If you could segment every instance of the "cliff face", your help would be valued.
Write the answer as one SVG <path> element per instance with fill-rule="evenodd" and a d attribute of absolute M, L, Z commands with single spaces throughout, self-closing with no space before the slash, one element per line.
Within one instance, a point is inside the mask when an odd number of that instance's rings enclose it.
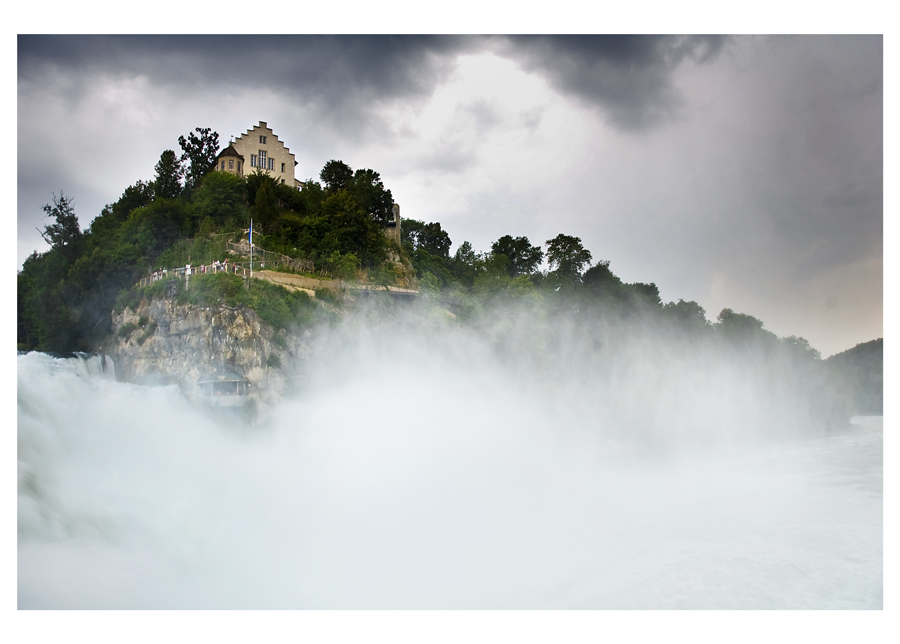
<path fill-rule="evenodd" d="M 263 406 L 278 399 L 300 375 L 300 364 L 307 354 L 309 331 L 300 335 L 277 333 L 251 309 L 242 307 L 178 305 L 171 299 L 143 300 L 136 310 L 128 308 L 112 316 L 115 344 L 110 352 L 114 358 L 118 379 L 128 382 L 147 384 L 177 384 L 191 396 L 197 380 L 223 367 L 232 369 L 251 381 L 251 398 Z"/>

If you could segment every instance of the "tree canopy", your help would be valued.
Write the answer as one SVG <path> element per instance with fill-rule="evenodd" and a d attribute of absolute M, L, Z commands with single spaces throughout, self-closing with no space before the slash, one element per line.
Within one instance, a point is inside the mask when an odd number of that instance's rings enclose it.
<path fill-rule="evenodd" d="M 508 275 L 513 278 L 534 273 L 543 259 L 543 252 L 540 247 L 531 245 L 527 237 L 513 237 L 509 235 L 505 235 L 492 244 L 491 253 L 496 256 L 503 255 L 507 258 L 506 270 Z"/>
<path fill-rule="evenodd" d="M 74 201 L 61 191 L 58 198 L 54 193 L 52 203 L 43 206 L 46 217 L 53 218 L 55 222 L 45 226 L 44 231 L 39 231 L 44 240 L 54 249 L 58 250 L 65 255 L 72 253 L 74 245 L 81 239 L 81 232 L 79 224 L 74 208 Z"/>
<path fill-rule="evenodd" d="M 385 188 L 378 172 L 370 169 L 358 169 L 354 174 L 352 179 L 346 182 L 347 188 L 364 212 L 374 221 L 383 225 L 393 220 L 393 198 L 391 192 Z"/>
<path fill-rule="evenodd" d="M 586 265 L 590 264 L 592 256 L 590 252 L 584 248 L 580 238 L 563 234 L 559 234 L 551 240 L 547 240 L 547 258 L 551 268 L 551 273 L 562 286 L 580 281 L 582 271 Z"/>
<path fill-rule="evenodd" d="M 156 174 L 153 183 L 153 188 L 156 195 L 165 198 L 176 198 L 181 194 L 182 188 L 181 182 L 183 175 L 183 170 L 179 159 L 172 150 L 165 150 L 161 155 L 155 169 Z"/>
<path fill-rule="evenodd" d="M 178 141 L 183 151 L 180 161 L 189 163 L 185 175 L 185 188 L 192 190 L 199 186 L 203 176 L 214 168 L 219 148 L 219 135 L 210 128 L 202 128 L 198 127 L 186 137 L 180 135 Z"/>
<path fill-rule="evenodd" d="M 354 175 L 352 168 L 343 162 L 338 160 L 330 160 L 324 166 L 320 172 L 320 179 L 330 191 L 335 191 L 347 188 Z"/>

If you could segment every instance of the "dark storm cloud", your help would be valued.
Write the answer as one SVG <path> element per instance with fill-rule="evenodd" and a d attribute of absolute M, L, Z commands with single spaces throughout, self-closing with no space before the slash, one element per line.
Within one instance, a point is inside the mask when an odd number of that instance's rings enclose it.
<path fill-rule="evenodd" d="M 473 39 L 439 36 L 259 36 L 174 35 L 170 36 L 19 36 L 18 41 L 18 75 L 21 82 L 53 69 L 62 76 L 100 74 L 116 76 L 146 76 L 154 84 L 198 91 L 215 88 L 226 101 L 230 87 L 243 90 L 272 90 L 315 109 L 326 118 L 339 119 L 345 124 L 356 121 L 378 103 L 399 99 L 428 98 L 435 86 L 452 71 L 454 54 L 475 43 Z"/>
<path fill-rule="evenodd" d="M 115 73 L 140 73 L 149 75 L 154 81 L 191 82 L 221 86 L 223 82 L 240 82 L 261 87 L 275 83 L 282 87 L 301 87 L 333 93 L 349 86 L 365 91 L 375 87 L 385 95 L 407 95 L 429 90 L 440 70 L 439 56 L 459 50 L 463 45 L 462 39 L 450 37 L 384 36 L 313 36 L 172 35 L 160 36 L 19 36 L 19 77 L 27 76 L 35 66 L 50 64 L 66 70 L 87 72 L 93 70 Z"/>
<path fill-rule="evenodd" d="M 147 76 L 154 84 L 192 90 L 217 89 L 227 100 L 228 88 L 276 90 L 315 110 L 322 118 L 355 129 L 369 126 L 373 108 L 390 101 L 424 99 L 453 72 L 456 55 L 489 49 L 546 78 L 557 91 L 576 97 L 605 112 L 614 125 L 636 130 L 664 120 L 680 105 L 680 96 L 670 77 L 685 58 L 701 62 L 713 59 L 727 42 L 722 37 L 640 36 L 338 36 L 173 35 L 167 36 L 18 36 L 18 75 L 21 82 L 53 69 L 63 76 L 103 73 L 115 76 Z"/>
<path fill-rule="evenodd" d="M 573 35 L 569 36 L 516 36 L 498 40 L 497 52 L 513 58 L 525 69 L 543 75 L 557 91 L 574 96 L 606 113 L 612 123 L 625 129 L 641 129 L 658 123 L 670 117 L 681 105 L 681 95 L 672 83 L 671 77 L 678 66 L 687 59 L 702 63 L 715 59 L 728 40 L 719 36 L 595 36 Z"/>

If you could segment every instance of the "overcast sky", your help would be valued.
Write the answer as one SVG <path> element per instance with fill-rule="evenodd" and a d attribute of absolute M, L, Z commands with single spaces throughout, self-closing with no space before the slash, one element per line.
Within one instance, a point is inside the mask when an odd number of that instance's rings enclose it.
<path fill-rule="evenodd" d="M 883 241 L 883 43 L 881 37 L 486 37 L 170 36 L 164 37 L 18 36 L 18 262 L 46 247 L 36 229 L 44 225 L 42 206 L 61 190 L 73 197 L 83 227 L 137 179 L 149 180 L 162 150 L 180 151 L 176 139 L 197 127 L 213 127 L 224 143 L 264 120 L 296 155 L 298 179 L 314 178 L 330 158 L 379 172 L 405 217 L 440 222 L 456 246 L 466 239 L 481 251 L 505 233 L 542 243 L 560 233 L 578 236 L 596 260 L 611 260 L 611 269 L 625 281 L 656 282 L 664 301 L 696 300 L 713 320 L 724 306 L 756 316 L 775 334 L 804 336 L 826 356 L 882 335 Z"/>

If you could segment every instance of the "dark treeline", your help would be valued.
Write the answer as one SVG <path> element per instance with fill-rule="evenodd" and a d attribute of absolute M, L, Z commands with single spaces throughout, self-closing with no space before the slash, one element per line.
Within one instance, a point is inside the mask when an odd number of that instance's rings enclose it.
<path fill-rule="evenodd" d="M 829 408 L 837 398 L 856 411 L 881 410 L 880 340 L 876 375 L 874 359 L 831 358 L 827 370 L 818 351 L 801 337 L 777 338 L 755 317 L 725 308 L 712 323 L 697 301 L 663 302 L 655 283 L 626 283 L 613 273 L 607 260 L 596 261 L 578 237 L 562 234 L 536 245 L 526 237 L 501 236 L 487 251 L 477 252 L 466 240 L 451 254 L 452 240 L 440 223 L 406 219 L 402 222 L 400 248 L 384 236 L 384 227 L 392 218 L 392 195 L 373 169 L 354 170 L 337 159 L 325 163 L 318 180 L 305 181 L 301 190 L 277 182 L 261 171 L 242 178 L 214 170 L 219 136 L 207 128 L 197 128 L 196 132 L 178 139 L 183 154 L 163 150 L 151 181 L 139 181 L 125 189 L 119 200 L 105 207 L 86 230 L 80 231 L 72 197 L 60 192 L 44 209 L 49 222 L 41 232 L 51 249 L 28 257 L 18 275 L 18 348 L 60 352 L 97 350 L 110 336 L 110 313 L 118 301 L 135 299 L 134 284 L 152 269 L 225 259 L 224 245 L 209 242 L 213 235 L 240 237 L 253 218 L 255 242 L 267 250 L 310 260 L 347 277 L 361 272 L 381 283 L 392 283 L 405 266 L 414 270 L 421 293 L 460 320 L 482 321 L 485 312 L 512 306 L 535 317 L 577 324 L 592 339 L 589 349 L 601 351 L 610 338 L 651 336 L 671 344 L 688 343 L 695 354 L 710 346 L 722 348 L 748 362 L 764 360 L 770 366 L 816 382 L 818 405 Z M 496 340 L 513 353 L 515 333 Z M 852 404 L 841 391 L 853 389 Z M 518 341 L 546 343 L 547 338 Z"/>
<path fill-rule="evenodd" d="M 883 339 L 877 339 L 872 341 L 859 344 L 852 348 L 828 358 L 825 363 L 835 378 L 839 379 L 845 394 L 851 398 L 854 412 L 865 415 L 883 415 Z"/>

